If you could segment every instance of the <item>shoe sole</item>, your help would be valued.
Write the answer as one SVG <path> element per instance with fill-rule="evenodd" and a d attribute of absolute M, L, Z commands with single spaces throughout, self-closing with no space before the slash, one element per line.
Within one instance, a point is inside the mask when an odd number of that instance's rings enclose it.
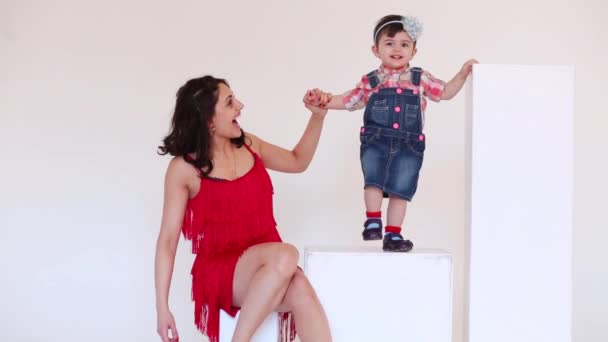
<path fill-rule="evenodd" d="M 413 249 L 412 248 L 400 249 L 389 249 L 383 248 L 383 251 L 388 252 L 401 252 L 399 253 L 409 252 Z"/>
<path fill-rule="evenodd" d="M 374 236 L 366 238 L 367 237 L 363 236 L 363 240 L 366 241 L 381 240 L 382 238 L 382 236 L 380 235 L 378 236 Z"/>

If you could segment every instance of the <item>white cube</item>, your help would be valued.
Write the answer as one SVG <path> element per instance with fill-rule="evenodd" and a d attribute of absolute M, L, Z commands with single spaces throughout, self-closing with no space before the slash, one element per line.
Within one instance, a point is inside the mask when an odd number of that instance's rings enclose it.
<path fill-rule="evenodd" d="M 358 247 L 348 248 L 308 248 L 305 252 L 305 272 L 316 291 L 328 316 L 334 342 L 379 341 L 448 342 L 452 340 L 452 256 L 445 251 L 416 249 L 408 253 L 394 253 L 382 252 L 378 246 L 367 248 Z"/>
<path fill-rule="evenodd" d="M 265 320 L 258 329 L 251 340 L 251 342 L 259 342 L 278 341 L 279 337 L 279 317 L 277 312 L 272 312 Z M 219 342 L 230 342 L 234 332 L 239 314 L 238 312 L 235 318 L 232 317 L 222 310 L 220 313 L 220 327 Z"/>
<path fill-rule="evenodd" d="M 468 328 L 469 342 L 505 342 L 509 341 L 530 342 L 544 341 L 569 342 L 572 337 L 572 238 L 574 131 L 574 68 L 562 66 L 476 65 L 474 69 L 469 127 L 470 135 L 467 165 L 469 182 L 468 207 L 470 226 L 470 290 Z"/>

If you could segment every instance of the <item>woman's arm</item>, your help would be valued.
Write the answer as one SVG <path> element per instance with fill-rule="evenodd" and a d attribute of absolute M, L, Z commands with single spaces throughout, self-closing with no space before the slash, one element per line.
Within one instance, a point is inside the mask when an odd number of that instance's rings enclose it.
<path fill-rule="evenodd" d="M 317 148 L 320 137 L 325 116 L 327 113 L 327 109 L 316 107 L 309 104 L 304 104 L 312 113 L 305 130 L 296 146 L 291 150 L 285 149 L 267 142 L 253 135 L 250 135 L 254 147 L 258 152 L 266 167 L 273 170 L 290 173 L 297 173 L 302 172 L 307 169 Z"/>
<path fill-rule="evenodd" d="M 187 164 L 182 158 L 176 157 L 170 163 L 166 172 L 164 188 L 164 201 L 161 225 L 156 247 L 155 268 L 156 305 L 157 313 L 157 330 L 163 342 L 176 341 L 177 336 L 177 332 L 174 320 L 169 308 L 168 299 L 176 252 L 179 239 L 181 226 L 189 194 L 186 182 L 188 174 Z M 171 339 L 169 336 L 169 331 L 171 331 Z"/>

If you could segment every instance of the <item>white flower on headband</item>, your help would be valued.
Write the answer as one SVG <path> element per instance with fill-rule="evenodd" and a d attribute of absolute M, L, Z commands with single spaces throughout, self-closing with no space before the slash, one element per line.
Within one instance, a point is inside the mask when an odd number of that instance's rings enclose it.
<path fill-rule="evenodd" d="M 403 28 L 407 34 L 411 37 L 413 41 L 417 41 L 421 35 L 423 30 L 423 26 L 422 22 L 415 17 L 409 16 L 405 16 L 400 20 L 392 20 L 385 23 L 377 29 L 374 35 L 374 41 L 376 41 L 378 33 L 385 27 L 388 25 L 398 23 L 402 24 Z"/>
<path fill-rule="evenodd" d="M 402 24 L 404 29 L 413 40 L 413 41 L 417 41 L 418 39 L 421 35 L 423 30 L 423 26 L 422 22 L 417 19 L 417 18 L 409 16 L 405 16 L 401 21 Z"/>

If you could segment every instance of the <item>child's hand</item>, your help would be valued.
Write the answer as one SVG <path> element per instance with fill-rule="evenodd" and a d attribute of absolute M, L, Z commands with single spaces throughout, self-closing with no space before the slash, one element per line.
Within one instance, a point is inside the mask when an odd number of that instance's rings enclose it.
<path fill-rule="evenodd" d="M 447 83 L 441 96 L 441 100 L 449 100 L 453 98 L 461 89 L 466 81 L 472 70 L 474 64 L 478 64 L 478 61 L 474 59 L 469 59 L 471 60 L 466 61 L 462 67 L 451 80 Z"/>
<path fill-rule="evenodd" d="M 305 104 L 319 107 L 324 108 L 331 99 L 332 95 L 328 93 L 322 91 L 317 88 L 307 91 L 304 97 L 303 101 Z"/>
<path fill-rule="evenodd" d="M 479 63 L 478 61 L 474 59 L 469 59 L 471 60 L 466 61 L 463 66 L 460 72 L 463 77 L 464 75 L 465 79 L 471 72 L 474 64 L 478 64 Z"/>
<path fill-rule="evenodd" d="M 325 108 L 326 105 L 330 102 L 332 98 L 332 94 L 330 93 L 321 91 L 317 89 L 314 89 L 318 91 L 320 97 L 319 104 L 320 107 Z"/>

